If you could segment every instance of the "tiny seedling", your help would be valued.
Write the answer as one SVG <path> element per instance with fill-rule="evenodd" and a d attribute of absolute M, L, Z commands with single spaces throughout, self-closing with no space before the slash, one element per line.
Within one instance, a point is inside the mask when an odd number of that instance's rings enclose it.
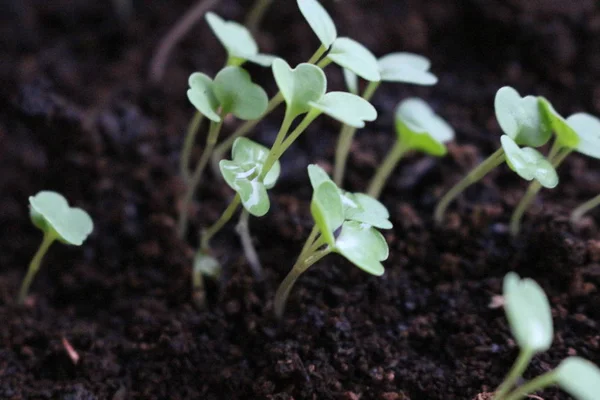
<path fill-rule="evenodd" d="M 298 277 L 311 266 L 330 253 L 338 253 L 355 265 L 369 274 L 379 276 L 384 273 L 384 268 L 381 262 L 386 260 L 389 252 L 387 244 L 383 236 L 377 229 L 389 229 L 393 226 L 389 220 L 389 214 L 384 205 L 367 195 L 359 193 L 349 193 L 340 189 L 321 168 L 315 165 L 309 165 L 308 171 L 313 191 L 313 197 L 311 203 L 311 211 L 315 224 L 296 262 L 277 290 L 275 297 L 275 313 L 278 318 L 282 317 L 290 291 Z"/>
<path fill-rule="evenodd" d="M 542 375 L 516 388 L 515 386 L 532 359 L 536 354 L 547 351 L 551 345 L 554 333 L 551 311 L 547 296 L 538 284 L 530 279 L 521 279 L 517 274 L 510 272 L 504 279 L 503 292 L 505 309 L 511 331 L 520 349 L 519 356 L 504 381 L 497 390 L 494 396 L 494 400 L 519 400 L 535 392 L 552 385 L 557 384 L 577 400 L 592 400 L 597 399 L 597 391 L 600 386 L 600 369 L 592 363 L 578 357 L 569 357 L 561 362 L 557 368 Z"/>
<path fill-rule="evenodd" d="M 445 155 L 447 151 L 445 144 L 454 138 L 454 131 L 450 125 L 433 111 L 426 102 L 417 98 L 411 98 L 401 102 L 397 108 L 395 125 L 397 136 L 396 142 L 376 172 L 369 185 L 367 192 L 371 197 L 378 198 L 390 175 L 404 154 L 412 150 L 439 157 Z"/>
<path fill-rule="evenodd" d="M 41 265 L 43 258 L 52 244 L 57 240 L 62 243 L 70 245 L 81 246 L 86 239 L 93 230 L 93 222 L 89 215 L 82 209 L 69 206 L 67 200 L 60 194 L 50 191 L 42 191 L 29 198 L 30 208 L 30 216 L 33 224 L 43 232 L 43 240 L 38 250 L 31 261 L 26 275 L 19 290 L 18 302 L 23 303 L 28 293 L 31 284 Z"/>

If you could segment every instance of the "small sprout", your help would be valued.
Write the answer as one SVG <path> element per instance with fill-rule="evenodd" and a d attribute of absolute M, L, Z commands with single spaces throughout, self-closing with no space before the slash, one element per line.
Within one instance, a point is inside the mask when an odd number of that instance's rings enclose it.
<path fill-rule="evenodd" d="M 444 156 L 447 152 L 446 143 L 454 138 L 454 131 L 450 125 L 433 111 L 426 102 L 417 98 L 410 98 L 400 103 L 396 111 L 396 125 L 397 140 L 395 145 L 390 151 L 375 174 L 366 193 L 375 198 L 378 198 L 389 177 L 403 156 L 409 151 L 418 151 L 435 156 Z"/>
<path fill-rule="evenodd" d="M 306 113 L 311 109 L 310 102 L 317 101 L 322 98 L 326 91 L 327 85 L 327 81 L 324 73 L 321 68 L 311 64 L 303 63 L 292 69 L 283 59 L 278 59 L 273 62 L 272 68 L 275 80 L 280 91 L 286 103 L 287 107 L 286 113 L 290 113 L 294 117 Z"/>
<path fill-rule="evenodd" d="M 432 85 L 436 84 L 438 80 L 436 76 L 429 71 L 431 63 L 427 58 L 416 54 L 404 52 L 392 53 L 382 57 L 378 60 L 379 70 L 382 81 L 391 82 L 401 82 L 422 85 Z"/>
<path fill-rule="evenodd" d="M 502 135 L 501 141 L 508 166 L 525 180 L 530 181 L 534 179 L 539 182 L 542 186 L 550 189 L 557 186 L 559 179 L 554 167 L 540 152 L 530 147 L 520 148 L 513 139 L 506 135 Z"/>
<path fill-rule="evenodd" d="M 275 185 L 280 173 L 280 165 L 277 161 L 265 176 L 263 180 L 259 179 L 269 152 L 269 149 L 246 138 L 238 138 L 234 143 L 232 150 L 232 160 L 221 160 L 219 166 L 224 179 L 228 185 L 240 195 L 243 206 L 251 214 L 258 217 L 263 216 L 267 213 L 270 207 L 270 203 L 267 191 Z"/>
<path fill-rule="evenodd" d="M 365 80 L 373 82 L 379 82 L 381 77 L 377 60 L 373 54 L 365 47 L 361 44 L 354 40 L 346 37 L 339 37 L 335 41 L 326 57 L 343 68 L 351 71 Z M 326 61 L 319 64 L 324 66 Z"/>
<path fill-rule="evenodd" d="M 309 104 L 315 109 L 347 125 L 358 128 L 365 127 L 365 121 L 374 121 L 377 117 L 377 111 L 368 101 L 356 95 L 344 92 L 329 92 L 317 101 L 311 101 Z"/>
<path fill-rule="evenodd" d="M 252 62 L 265 67 L 270 67 L 275 57 L 273 56 L 259 53 L 258 47 L 249 30 L 241 24 L 231 21 L 226 21 L 213 12 L 206 13 L 206 19 L 211 29 L 225 48 L 228 54 L 227 65 L 234 66 L 239 66 L 248 61 Z"/>
<path fill-rule="evenodd" d="M 204 276 L 215 281 L 218 281 L 222 272 L 222 268 L 217 259 L 201 251 L 198 251 L 194 258 L 192 273 L 192 298 L 196 306 L 200 311 L 206 308 L 206 296 L 204 282 Z"/>
<path fill-rule="evenodd" d="M 556 370 L 557 376 L 557 382 L 561 388 L 567 392 L 577 400 L 594 400 L 598 398 L 598 391 L 600 387 L 600 369 L 594 364 L 589 361 L 582 358 L 573 356 L 567 358 L 560 363 Z"/>
<path fill-rule="evenodd" d="M 329 48 L 337 38 L 337 29 L 331 17 L 322 5 L 317 0 L 297 0 L 298 7 L 313 31 L 319 39 L 325 49 Z"/>
<path fill-rule="evenodd" d="M 44 256 L 53 242 L 57 240 L 65 244 L 79 246 L 84 242 L 93 230 L 93 221 L 85 211 L 79 208 L 70 207 L 66 199 L 58 193 L 49 191 L 42 191 L 29 198 L 31 219 L 34 225 L 45 233 L 40 247 L 31 262 L 27 273 L 23 281 L 18 298 L 19 303 L 23 303 L 28 293 L 32 281 L 39 269 Z"/>

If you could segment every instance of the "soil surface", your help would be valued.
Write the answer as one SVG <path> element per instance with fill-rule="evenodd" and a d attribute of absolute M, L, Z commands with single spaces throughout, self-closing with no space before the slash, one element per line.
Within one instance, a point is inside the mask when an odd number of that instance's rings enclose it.
<path fill-rule="evenodd" d="M 574 205 L 600 192 L 599 163 L 575 154 L 560 168 L 561 185 L 543 193 L 526 217 L 522 235 L 513 242 L 507 233 L 507 220 L 527 185 L 504 166 L 473 187 L 453 205 L 443 228 L 433 227 L 431 210 L 442 193 L 499 145 L 500 132 L 493 113 L 493 95 L 503 84 L 548 97 L 564 115 L 578 110 L 600 115 L 600 4 L 593 0 L 572 1 L 430 0 L 325 1 L 342 34 L 358 39 L 379 56 L 394 51 L 414 51 L 430 57 L 441 83 L 431 88 L 385 83 L 373 100 L 381 116 L 360 133 L 352 151 L 346 189 L 362 191 L 394 138 L 392 120 L 395 103 L 409 96 L 422 96 L 457 129 L 457 141 L 442 160 L 414 154 L 403 160 L 381 198 L 391 211 L 394 229 L 385 233 L 391 252 L 383 278 L 369 276 L 337 256 L 329 256 L 305 273 L 293 290 L 283 322 L 273 318 L 273 293 L 293 263 L 313 223 L 309 212 L 310 188 L 304 167 L 311 162 L 330 168 L 339 124 L 322 117 L 283 158 L 283 176 L 273 192 L 271 214 L 250 224 L 267 275 L 263 281 L 253 279 L 231 224 L 213 241 L 215 253 L 226 267 L 220 282 L 208 284 L 209 310 L 199 313 L 191 302 L 190 271 L 198 230 L 214 221 L 232 197 L 232 190 L 209 172 L 191 211 L 192 230 L 185 242 L 176 238 L 174 226 L 183 185 L 176 168 L 184 131 L 193 111 L 185 95 L 188 74 L 199 70 L 213 75 L 224 62 L 224 52 L 203 22 L 172 53 L 162 83 L 150 86 L 146 75 L 157 43 L 193 1 L 133 0 L 133 15 L 118 17 L 110 2 L 3 0 L 0 33 L 0 399 L 208 399 L 320 399 L 445 400 L 482 398 L 500 383 L 518 353 L 502 309 L 489 305 L 501 291 L 501 278 L 510 270 L 537 280 L 550 296 L 555 324 L 555 340 L 550 352 L 537 356 L 524 376 L 528 379 L 553 367 L 566 356 L 577 354 L 600 364 L 600 211 L 593 212 L 574 228 L 567 219 Z M 27 305 L 15 306 L 16 291 L 42 236 L 29 221 L 27 197 L 43 189 L 56 190 L 93 216 L 96 230 L 82 248 L 54 245 L 33 285 Z M 258 37 L 262 51 L 281 55 L 293 64 L 306 60 L 318 44 L 292 0 L 281 0 L 269 12 Z M 251 2 L 222 0 L 216 11 L 228 19 L 242 20 Z M 282 118 L 279 111 L 258 127 L 254 137 L 268 144 Z M 270 70 L 249 66 L 250 73 L 273 94 L 275 90 Z M 341 74 L 333 67 L 327 70 L 331 88 L 341 87 Z M 546 400 L 569 398 L 552 388 L 539 394 Z M 238 122 L 227 121 L 224 130 L 230 133 Z M 70 346 L 79 357 L 77 363 L 68 352 Z"/>

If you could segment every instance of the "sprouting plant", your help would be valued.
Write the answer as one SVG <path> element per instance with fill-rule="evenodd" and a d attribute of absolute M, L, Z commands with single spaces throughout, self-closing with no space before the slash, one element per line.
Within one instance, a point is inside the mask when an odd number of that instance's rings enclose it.
<path fill-rule="evenodd" d="M 31 284 L 41 265 L 43 258 L 54 241 L 58 241 L 70 245 L 81 246 L 93 229 L 93 222 L 89 215 L 82 209 L 70 207 L 66 199 L 58 193 L 50 191 L 42 191 L 29 198 L 30 208 L 30 216 L 33 224 L 43 232 L 43 239 L 40 246 L 29 265 L 27 273 L 22 283 L 18 297 L 18 302 L 23 303 L 28 293 Z"/>
<path fill-rule="evenodd" d="M 389 229 L 393 226 L 389 220 L 389 213 L 384 205 L 367 195 L 360 193 L 351 193 L 341 190 L 329 177 L 324 170 L 315 165 L 309 165 L 308 171 L 313 191 L 311 210 L 315 224 L 307 240 L 304 245 L 296 262 L 277 290 L 274 303 L 275 313 L 278 318 L 282 317 L 290 291 L 298 277 L 311 266 L 330 253 L 338 253 L 355 265 L 369 274 L 379 276 L 384 273 L 384 268 L 381 262 L 387 259 L 389 251 L 384 236 L 376 229 Z"/>
<path fill-rule="evenodd" d="M 437 83 L 437 77 L 430 72 L 429 73 L 430 63 L 428 59 L 419 55 L 409 53 L 400 52 L 389 54 L 380 58 L 377 62 L 377 68 L 380 79 L 376 80 L 370 80 L 362 95 L 363 99 L 370 100 L 382 82 L 401 82 L 422 85 L 432 85 Z M 349 152 L 353 139 L 357 129 L 347 125 L 342 125 L 337 144 L 335 157 L 334 180 L 338 185 L 342 184 Z M 345 80 L 349 90 L 351 93 L 358 94 L 359 90 L 357 68 L 351 68 L 351 64 L 345 64 L 343 69 Z M 368 80 L 364 73 L 360 76 Z"/>
<path fill-rule="evenodd" d="M 547 168 L 548 164 L 542 162 L 536 152 L 529 148 L 542 146 L 551 138 L 551 131 L 543 122 L 537 97 L 531 96 L 521 97 L 517 91 L 510 87 L 503 87 L 496 93 L 494 105 L 497 120 L 506 137 L 502 142 L 502 146 L 495 152 L 470 172 L 441 198 L 434 212 L 434 218 L 437 223 L 442 223 L 447 208 L 452 201 L 469 186 L 477 182 L 495 168 L 508 159 L 511 167 L 522 177 L 527 180 L 536 179 L 535 183 L 541 186 L 546 185 L 551 188 L 557 184 L 544 178 L 553 171 L 530 173 L 540 168 Z M 517 145 L 529 146 L 527 149 L 520 149 Z"/>
<path fill-rule="evenodd" d="M 390 175 L 404 154 L 412 150 L 418 151 L 435 156 L 444 156 L 447 152 L 445 143 L 454 138 L 454 132 L 451 126 L 434 112 L 425 101 L 417 98 L 412 98 L 402 101 L 397 108 L 395 118 L 395 125 L 397 136 L 396 142 L 373 177 L 367 191 L 370 196 L 378 198 Z"/>
<path fill-rule="evenodd" d="M 547 351 L 551 345 L 553 337 L 553 325 L 551 311 L 547 296 L 538 284 L 530 279 L 520 279 L 518 275 L 511 272 L 505 276 L 503 287 L 504 306 L 512 333 L 520 349 L 519 356 L 505 379 L 495 393 L 494 400 L 518 400 L 546 387 L 556 384 L 578 400 L 593 400 L 597 398 L 598 389 L 600 385 L 600 369 L 590 362 L 578 357 L 569 357 L 562 361 L 556 369 L 541 375 L 519 387 L 514 387 L 535 354 Z"/>
<path fill-rule="evenodd" d="M 265 91 L 259 86 L 253 83 L 248 72 L 238 66 L 229 66 L 221 70 L 216 76 L 214 80 L 202 73 L 193 73 L 189 79 L 188 98 L 198 111 L 191 125 L 190 134 L 186 139 L 181 156 L 188 159 L 197 129 L 196 121 L 199 125 L 202 114 L 211 121 L 205 147 L 201 157 L 193 173 L 186 178 L 187 190 L 182 203 L 178 226 L 178 232 L 180 237 L 184 236 L 187 230 L 187 219 L 188 207 L 199 184 L 220 132 L 223 118 L 228 114 L 232 114 L 242 120 L 251 120 L 260 117 L 266 109 L 268 100 Z M 184 161 L 183 165 L 189 165 L 189 161 Z"/>

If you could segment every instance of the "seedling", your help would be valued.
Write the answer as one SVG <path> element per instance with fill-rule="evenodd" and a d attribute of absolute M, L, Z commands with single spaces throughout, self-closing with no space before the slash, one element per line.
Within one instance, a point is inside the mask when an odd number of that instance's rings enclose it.
<path fill-rule="evenodd" d="M 578 400 L 593 400 L 597 398 L 597 391 L 600 386 L 600 369 L 590 362 L 578 357 L 569 357 L 561 362 L 556 369 L 539 376 L 519 387 L 514 386 L 536 354 L 547 351 L 551 345 L 553 337 L 553 327 L 551 311 L 547 296 L 538 284 L 530 279 L 520 279 L 518 275 L 511 272 L 504 279 L 503 291 L 505 308 L 511 331 L 520 349 L 519 356 L 504 381 L 495 392 L 494 400 L 518 400 L 544 388 L 556 384 Z"/>
<path fill-rule="evenodd" d="M 576 208 L 572 211 L 570 219 L 572 223 L 578 223 L 581 219 L 586 213 L 600 205 L 600 195 L 598 195 L 581 204 Z"/>
<path fill-rule="evenodd" d="M 18 302 L 23 303 L 28 293 L 31 284 L 41 265 L 43 258 L 54 241 L 58 241 L 67 245 L 81 246 L 93 229 L 93 222 L 89 215 L 82 209 L 70 207 L 66 199 L 58 193 L 50 191 L 42 191 L 29 198 L 30 208 L 30 216 L 33 224 L 43 232 L 43 239 L 40 246 L 29 265 L 28 271 L 22 283 L 19 293 Z"/>
<path fill-rule="evenodd" d="M 426 102 L 417 98 L 410 98 L 400 103 L 396 110 L 395 123 L 397 138 L 396 142 L 376 172 L 369 186 L 367 193 L 374 198 L 378 198 L 390 175 L 402 157 L 411 150 L 418 151 L 434 156 L 440 157 L 447 153 L 445 143 L 454 138 L 454 131 L 450 125 L 433 111 Z"/>
<path fill-rule="evenodd" d="M 417 54 L 399 52 L 389 54 L 381 58 L 377 62 L 377 68 L 380 79 L 370 81 L 362 95 L 363 99 L 370 100 L 382 82 L 401 82 L 422 85 L 432 85 L 437 83 L 437 77 L 430 72 L 429 73 L 430 63 L 428 59 Z M 356 132 L 356 128 L 346 125 L 342 125 L 339 136 L 335 158 L 334 180 L 338 185 L 342 184 L 345 172 L 346 164 L 349 152 L 354 136 Z M 351 93 L 358 94 L 358 76 L 355 72 L 357 68 L 344 68 L 343 70 L 346 83 Z M 363 78 L 367 75 L 363 74 Z"/>
<path fill-rule="evenodd" d="M 309 165 L 308 171 L 313 189 L 313 196 L 311 204 L 311 211 L 315 224 L 296 262 L 277 290 L 275 297 L 275 313 L 278 318 L 282 317 L 290 291 L 298 277 L 311 266 L 330 253 L 338 253 L 355 265 L 369 274 L 379 276 L 384 273 L 384 268 L 381 262 L 386 260 L 389 252 L 387 244 L 383 236 L 377 229 L 389 229 L 393 226 L 389 220 L 389 214 L 385 206 L 376 200 L 366 195 L 358 193 L 349 193 L 340 189 L 321 168 L 315 165 Z"/>

